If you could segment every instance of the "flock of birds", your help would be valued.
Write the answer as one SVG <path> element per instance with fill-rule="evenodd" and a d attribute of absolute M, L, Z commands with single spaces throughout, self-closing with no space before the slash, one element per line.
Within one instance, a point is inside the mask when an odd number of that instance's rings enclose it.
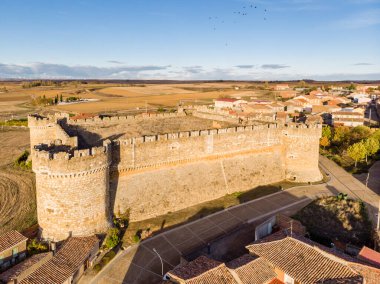
<path fill-rule="evenodd" d="M 253 12 L 256 8 L 256 10 L 261 10 L 257 5 L 251 4 L 252 5 L 244 6 L 240 9 L 237 11 L 233 11 L 233 13 L 235 16 L 239 16 L 243 17 L 248 16 L 251 11 Z M 220 19 L 216 16 L 211 16 L 208 18 L 210 22 L 213 22 L 213 30 L 216 31 L 217 29 L 216 24 L 219 23 L 224 24 L 226 20 Z M 263 20 L 266 21 L 267 21 L 267 15 L 268 11 L 267 9 L 263 9 L 264 15 Z M 236 18 L 233 22 L 235 25 L 237 22 Z M 225 46 L 228 46 L 228 43 L 226 43 Z"/>
<path fill-rule="evenodd" d="M 249 13 L 248 13 L 250 9 L 254 10 L 255 9 L 259 10 L 257 5 L 256 5 L 250 4 L 252 5 L 244 6 L 239 10 L 241 11 L 234 11 L 233 13 L 234 15 L 243 17 L 248 16 Z M 216 29 L 216 25 L 219 19 L 219 17 L 210 17 L 212 16 L 208 17 L 209 21 L 214 21 L 213 26 L 214 32 Z M 267 15 L 268 11 L 267 9 L 263 9 L 264 13 L 264 21 L 268 20 L 267 19 Z M 220 23 L 224 24 L 225 21 L 221 19 Z M 235 20 L 232 22 L 235 24 L 238 22 Z"/>

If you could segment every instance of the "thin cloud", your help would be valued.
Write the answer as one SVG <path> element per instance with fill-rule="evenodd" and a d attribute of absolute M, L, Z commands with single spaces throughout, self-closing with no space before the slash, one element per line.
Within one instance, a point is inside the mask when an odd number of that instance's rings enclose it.
<path fill-rule="evenodd" d="M 340 29 L 356 29 L 367 28 L 373 26 L 379 25 L 380 23 L 380 9 L 372 9 L 352 15 L 346 18 L 333 23 L 334 27 Z"/>
<path fill-rule="evenodd" d="M 120 61 L 114 60 L 109 60 L 106 62 L 114 64 L 123 64 L 125 63 Z"/>
<path fill-rule="evenodd" d="M 355 66 L 369 66 L 374 64 L 370 63 L 361 62 L 359 63 L 352 64 Z"/>
<path fill-rule="evenodd" d="M 84 66 L 80 65 L 76 66 L 72 66 L 61 64 L 40 63 L 36 62 L 29 65 L 24 65 L 6 64 L 0 63 L 0 78 L 74 78 L 84 78 L 82 79 L 91 78 L 112 78 L 122 76 L 126 78 L 137 76 L 141 73 L 161 70 L 165 70 L 171 66 L 148 65 L 144 66 L 126 66 L 108 67 Z"/>
<path fill-rule="evenodd" d="M 204 70 L 202 66 L 186 66 L 188 67 L 183 67 L 183 69 L 186 73 L 187 72 L 194 74 L 202 73 Z"/>
<path fill-rule="evenodd" d="M 262 67 L 260 68 L 267 69 L 281 69 L 288 68 L 291 66 L 280 64 L 265 64 L 260 66 Z"/>
<path fill-rule="evenodd" d="M 238 68 L 245 69 L 250 69 L 254 67 L 254 65 L 237 65 L 234 67 Z"/>

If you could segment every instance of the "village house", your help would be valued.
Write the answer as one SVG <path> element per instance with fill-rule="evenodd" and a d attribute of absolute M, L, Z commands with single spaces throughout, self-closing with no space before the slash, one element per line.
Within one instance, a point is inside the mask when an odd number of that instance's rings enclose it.
<path fill-rule="evenodd" d="M 214 104 L 215 108 L 228 108 L 233 109 L 231 108 L 239 107 L 243 104 L 247 103 L 247 101 L 238 99 L 230 98 L 221 98 L 219 99 L 215 99 Z"/>
<path fill-rule="evenodd" d="M 332 113 L 332 124 L 335 126 L 346 126 L 353 127 L 357 126 L 365 124 L 364 123 L 364 114 L 353 111 L 338 111 Z"/>
<path fill-rule="evenodd" d="M 203 255 L 192 261 L 183 263 L 168 272 L 164 277 L 171 283 L 216 283 L 263 284 L 275 283 L 298 284 L 327 283 L 355 283 L 377 284 L 380 277 L 380 267 L 370 262 L 352 257 L 314 242 L 298 234 L 296 223 L 292 229 L 278 231 L 254 242 L 246 247 L 250 252 L 226 263 L 220 262 Z"/>
<path fill-rule="evenodd" d="M 268 114 L 273 113 L 276 111 L 268 105 L 262 104 L 250 104 L 250 103 L 242 106 L 242 108 L 243 112 L 248 113 L 259 113 Z"/>
<path fill-rule="evenodd" d="M 302 112 L 303 111 L 303 107 L 296 103 L 292 100 L 288 100 L 290 101 L 284 102 L 285 110 L 288 113 Z"/>
<path fill-rule="evenodd" d="M 348 96 L 348 97 L 352 99 L 354 103 L 361 104 L 366 104 L 370 102 L 371 102 L 372 99 L 367 94 L 363 93 L 354 93 Z"/>
<path fill-rule="evenodd" d="M 99 239 L 95 236 L 88 237 L 71 237 L 68 239 L 59 247 L 55 253 L 51 252 L 35 255 L 29 258 L 1 274 L 0 275 L 0 280 L 8 284 L 12 283 L 16 284 L 66 284 L 77 283 L 79 279 L 87 268 L 91 267 L 99 249 Z"/>
<path fill-rule="evenodd" d="M 268 105 L 268 106 L 274 110 L 274 112 L 280 112 L 284 111 L 285 107 L 284 104 L 278 102 L 274 102 Z"/>
<path fill-rule="evenodd" d="M 15 230 L 12 230 L 0 235 L 0 272 L 5 270 L 24 259 L 26 256 L 26 243 L 28 239 L 24 236 Z"/>
<path fill-rule="evenodd" d="M 276 91 L 275 94 L 276 97 L 281 97 L 283 99 L 287 99 L 294 98 L 297 94 L 297 92 L 292 90 L 286 90 L 284 91 Z"/>
<path fill-rule="evenodd" d="M 307 99 L 300 97 L 302 98 L 295 98 L 291 100 L 287 101 L 290 102 L 294 103 L 293 104 L 302 108 L 302 112 L 303 110 L 307 110 L 310 111 L 312 109 L 312 105 Z"/>

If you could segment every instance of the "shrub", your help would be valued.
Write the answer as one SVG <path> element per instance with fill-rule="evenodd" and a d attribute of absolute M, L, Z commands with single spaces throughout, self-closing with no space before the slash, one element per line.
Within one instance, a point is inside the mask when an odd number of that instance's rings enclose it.
<path fill-rule="evenodd" d="M 135 244 L 140 242 L 140 236 L 136 234 L 136 236 L 135 234 L 132 238 L 132 242 L 135 243 Z"/>
<path fill-rule="evenodd" d="M 28 253 L 32 255 L 48 251 L 48 246 L 46 243 L 42 242 L 40 242 L 36 239 L 33 239 L 29 241 L 27 245 L 27 249 Z"/>
<path fill-rule="evenodd" d="M 102 267 L 99 263 L 97 264 L 93 267 L 93 270 L 97 272 L 98 273 L 102 268 Z"/>
<path fill-rule="evenodd" d="M 28 158 L 30 154 L 29 151 L 25 150 L 14 162 L 15 166 L 19 167 L 23 169 L 28 169 L 28 170 L 32 168 L 32 161 L 27 161 Z"/>
<path fill-rule="evenodd" d="M 112 228 L 108 231 L 105 242 L 104 243 L 104 247 L 108 249 L 110 249 L 114 247 L 118 244 L 120 240 L 119 235 L 119 229 L 115 228 Z"/>

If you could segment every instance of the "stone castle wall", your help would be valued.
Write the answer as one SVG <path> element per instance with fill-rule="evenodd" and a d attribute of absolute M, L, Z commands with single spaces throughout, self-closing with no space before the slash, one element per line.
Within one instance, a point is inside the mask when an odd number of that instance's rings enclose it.
<path fill-rule="evenodd" d="M 108 227 L 111 213 L 117 214 L 130 211 L 131 221 L 142 220 L 178 210 L 239 191 L 245 191 L 260 185 L 276 182 L 286 179 L 302 182 L 321 180 L 321 175 L 318 169 L 318 147 L 321 130 L 319 126 L 298 125 L 293 127 L 287 127 L 272 125 L 262 125 L 162 134 L 106 142 L 103 147 L 51 154 L 41 149 L 34 150 L 33 167 L 37 177 L 37 191 L 38 219 L 44 236 L 53 237 L 59 239 L 71 232 L 75 234 L 85 234 L 95 231 L 101 231 Z M 59 131 L 54 132 L 47 128 L 46 138 L 60 136 Z M 32 118 L 31 133 L 37 129 Z M 50 124 L 51 120 L 44 123 Z"/>
<path fill-rule="evenodd" d="M 38 222 L 41 229 L 41 237 L 56 240 L 66 239 L 70 235 L 87 235 L 106 231 L 110 227 L 112 219 L 112 211 L 109 207 L 109 168 L 111 161 L 111 151 L 110 142 L 104 146 L 85 150 L 80 150 L 74 151 L 73 155 L 66 153 L 58 153 L 54 154 L 41 150 L 37 149 L 33 151 L 33 170 L 36 174 L 36 190 Z"/>

